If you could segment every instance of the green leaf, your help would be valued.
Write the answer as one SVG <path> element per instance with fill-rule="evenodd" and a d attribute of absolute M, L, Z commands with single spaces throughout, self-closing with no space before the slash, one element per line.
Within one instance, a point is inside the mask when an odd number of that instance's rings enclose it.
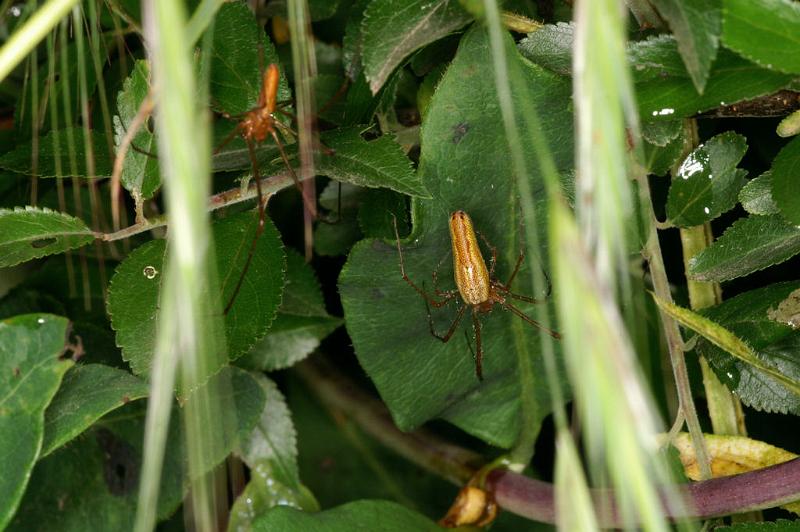
<path fill-rule="evenodd" d="M 239 366 L 262 371 L 272 371 L 289 367 L 306 357 L 319 346 L 321 340 L 342 324 L 342 320 L 329 315 L 325 309 L 321 288 L 313 270 L 296 251 L 287 250 L 287 276 L 283 294 L 283 300 L 277 316 L 266 336 L 253 347 L 250 352 L 237 362 Z"/>
<path fill-rule="evenodd" d="M 155 329 L 158 318 L 158 303 L 164 262 L 165 240 L 153 240 L 137 248 L 118 266 L 109 288 L 108 309 L 113 329 L 117 332 L 117 345 L 123 349 L 123 358 L 129 362 L 134 373 L 141 376 L 149 373 L 156 338 Z M 284 279 L 285 261 L 280 237 L 271 221 L 267 218 L 263 234 L 259 238 L 247 276 L 231 309 L 225 317 L 225 329 L 229 359 L 234 360 L 248 352 L 264 335 L 275 316 L 279 305 Z M 253 210 L 240 213 L 216 222 L 211 226 L 216 249 L 216 267 L 221 286 L 220 310 L 228 303 L 245 264 L 257 226 L 257 212 Z"/>
<path fill-rule="evenodd" d="M 0 209 L 0 267 L 8 267 L 37 258 L 59 253 L 86 245 L 95 239 L 94 234 L 81 219 L 55 211 L 30 207 L 10 209 Z"/>
<path fill-rule="evenodd" d="M 461 28 L 468 24 L 473 18 L 460 6 L 458 0 L 372 0 L 367 7 L 361 26 L 363 62 L 366 75 L 372 93 L 376 94 L 392 73 L 412 52 Z"/>
<path fill-rule="evenodd" d="M 497 446 L 511 446 L 519 430 L 519 378 L 516 371 L 514 317 L 498 309 L 483 318 L 484 382 L 478 381 L 465 335 L 473 331 L 468 319 L 446 345 L 430 335 L 425 301 L 401 278 L 398 253 L 394 243 L 368 239 L 355 245 L 338 281 L 348 330 L 361 364 L 378 389 L 401 430 L 409 430 L 430 419 L 440 417 Z M 471 216 L 476 226 L 498 250 L 498 278 L 507 278 L 520 251 L 518 207 L 511 163 L 492 76 L 486 76 L 493 63 L 486 33 L 476 29 L 466 34 L 431 103 L 422 136 L 422 149 L 419 172 L 433 200 L 413 200 L 414 229 L 403 251 L 407 273 L 418 285 L 429 281 L 438 262 L 443 261 L 439 273 L 440 289 L 453 289 L 448 230 L 448 214 L 462 208 Z M 534 130 L 524 130 L 523 137 L 545 134 L 559 169 L 563 174 L 572 166 L 572 117 L 569 102 L 569 83 L 521 59 L 507 39 L 510 64 L 516 79 L 524 78 L 526 84 L 512 87 L 514 98 L 525 99 L 538 109 L 541 122 Z M 528 166 L 540 213 L 545 213 L 542 180 L 533 150 L 528 150 Z M 528 250 L 517 292 L 531 292 L 521 281 L 529 279 L 529 268 L 538 268 L 542 250 Z M 538 329 L 524 328 L 524 338 L 535 357 L 534 367 L 543 375 L 543 362 L 538 351 Z M 436 330 L 445 331 L 455 316 L 455 303 L 433 312 Z M 546 385 L 536 388 L 542 417 L 551 409 Z M 546 225 L 544 218 L 537 226 L 544 233 Z M 533 307 L 525 306 L 522 311 L 530 313 Z"/>
<path fill-rule="evenodd" d="M 702 251 L 690 260 L 688 274 L 694 280 L 720 282 L 743 276 L 787 260 L 800 252 L 800 228 L 787 222 L 777 214 L 767 216 L 752 216 L 738 220 L 720 237 L 710 246 Z"/>
<path fill-rule="evenodd" d="M 662 176 L 666 175 L 676 164 L 683 154 L 685 137 L 683 133 L 678 136 L 671 140 L 664 146 L 660 146 L 653 144 L 646 140 L 644 144 L 644 156 L 643 165 L 647 173 Z M 659 124 L 659 121 L 654 123 L 643 124 L 643 128 L 655 124 Z"/>
<path fill-rule="evenodd" d="M 5 528 L 17 509 L 40 451 L 44 432 L 44 411 L 58 389 L 64 374 L 72 365 L 72 360 L 62 358 L 67 337 L 68 322 L 65 318 L 44 314 L 28 314 L 0 322 L 0 454 L 3 458 L 3 473 L 0 477 L 0 528 Z"/>
<path fill-rule="evenodd" d="M 686 227 L 700 225 L 714 219 L 736 205 L 738 192 L 746 182 L 746 171 L 735 168 L 747 150 L 747 142 L 743 136 L 730 132 L 725 132 L 710 139 L 690 153 L 679 168 L 677 174 L 672 181 L 667 202 L 667 215 L 674 224 L 680 227 Z"/>
<path fill-rule="evenodd" d="M 634 80 L 637 100 L 642 121 L 670 120 L 692 116 L 707 110 L 772 93 L 791 84 L 792 76 L 763 68 L 725 49 L 720 49 L 717 58 L 712 67 L 702 95 L 698 93 L 678 51 L 675 38 L 666 34 L 630 43 L 627 50 L 629 63 Z M 529 59 L 561 75 L 568 75 L 571 71 L 571 53 L 574 36 L 574 26 L 561 24 L 556 29 L 545 32 L 541 30 L 531 34 L 520 43 L 520 51 Z"/>
<path fill-rule="evenodd" d="M 345 255 L 357 241 L 361 239 L 362 237 L 354 211 L 345 211 L 341 214 L 341 218 L 334 224 L 321 224 L 317 226 L 314 235 L 314 250 L 318 255 L 327 256 L 336 256 Z"/>
<path fill-rule="evenodd" d="M 691 77 L 697 91 L 702 94 L 710 71 L 711 65 L 716 57 L 722 25 L 721 0 L 656 0 L 654 4 L 660 14 L 668 23 L 677 41 L 679 51 L 687 70 Z"/>
<path fill-rule="evenodd" d="M 252 530 L 252 522 L 272 508 L 277 506 L 290 507 L 313 512 L 319 511 L 319 505 L 314 498 L 313 494 L 304 486 L 298 483 L 294 485 L 291 480 L 286 479 L 278 472 L 274 471 L 268 461 L 263 461 L 256 464 L 250 471 L 250 480 L 231 508 L 228 532 L 243 532 Z"/>
<path fill-rule="evenodd" d="M 89 173 L 87 168 L 84 138 L 84 131 L 82 127 L 74 127 L 51 132 L 39 139 L 37 177 L 72 177 L 89 178 Z M 29 141 L 18 145 L 14 150 L 0 156 L 0 168 L 27 175 L 32 175 L 32 145 Z M 89 139 L 92 148 L 94 160 L 94 178 L 110 177 L 112 172 L 113 158 L 108 155 L 108 145 L 103 134 L 91 129 Z M 74 154 L 76 166 L 73 172 L 69 163 L 69 150 L 68 137 L 69 132 L 74 136 Z M 57 140 L 61 157 L 61 173 L 56 172 L 56 152 L 54 148 Z"/>
<path fill-rule="evenodd" d="M 406 199 L 401 195 L 393 191 L 382 189 L 370 189 L 365 191 L 358 211 L 358 220 L 361 231 L 365 236 L 375 238 L 394 238 L 394 227 L 393 223 L 396 219 L 399 233 L 404 235 L 409 233 L 409 222 L 407 212 Z"/>
<path fill-rule="evenodd" d="M 763 66 L 783 72 L 800 73 L 800 58 L 796 52 L 800 44 L 800 6 L 793 2 L 769 0 L 724 0 L 724 11 L 722 39 L 725 45 L 743 56 Z"/>
<path fill-rule="evenodd" d="M 260 374 L 252 374 L 265 394 L 264 407 L 254 428 L 241 443 L 240 455 L 245 464 L 252 468 L 260 461 L 269 460 L 277 467 L 283 471 L 285 476 L 289 478 L 299 479 L 297 464 L 297 441 L 296 434 L 289 409 L 283 396 L 273 381 Z"/>
<path fill-rule="evenodd" d="M 148 396 L 148 388 L 146 383 L 126 371 L 99 364 L 89 364 L 75 366 L 65 376 L 59 390 L 45 412 L 45 430 L 41 456 L 46 456 L 76 437 L 91 426 L 96 421 L 108 413 L 130 402 Z"/>
<path fill-rule="evenodd" d="M 297 464 L 297 447 L 296 434 L 289 410 L 283 396 L 274 383 L 263 375 L 256 375 L 256 379 L 264 392 L 266 399 L 260 418 L 251 433 L 242 440 L 240 455 L 251 471 L 251 479 L 244 491 L 237 499 L 231 511 L 229 530 L 247 530 L 252 520 L 274 506 L 286 505 L 311 511 L 319 511 L 319 505 L 309 491 L 301 484 Z"/>
<path fill-rule="evenodd" d="M 770 362 L 762 360 L 749 344 L 724 327 L 703 316 L 688 309 L 682 308 L 654 296 L 660 308 L 683 325 L 690 328 L 714 344 L 740 360 L 761 371 L 800 397 L 800 380 L 793 378 L 782 373 L 783 368 L 773 367 Z"/>
<path fill-rule="evenodd" d="M 132 145 L 127 152 L 121 176 L 121 183 L 138 201 L 151 198 L 160 187 L 161 183 L 158 162 L 156 158 L 146 154 L 157 152 L 157 145 L 154 133 L 148 129 L 148 124 L 146 120 L 140 127 L 138 133 L 133 137 Z M 142 103 L 148 95 L 149 89 L 149 62 L 140 59 L 135 64 L 130 76 L 123 82 L 123 88 L 117 96 L 117 106 L 118 114 L 113 117 L 116 147 L 119 147 Z"/>
<path fill-rule="evenodd" d="M 279 64 L 277 53 L 253 14 L 245 2 L 227 2 L 220 7 L 215 18 L 212 49 L 210 56 L 210 85 L 211 99 L 214 107 L 233 115 L 244 113 L 257 105 L 262 86 L 262 71 L 270 64 Z M 285 77 L 282 72 L 278 93 L 278 102 L 291 98 Z"/>
<path fill-rule="evenodd" d="M 800 380 L 800 366 L 796 355 L 800 347 L 800 336 L 792 325 L 796 322 L 798 310 L 797 306 L 799 282 L 774 284 L 744 293 L 725 301 L 719 305 L 703 310 L 703 315 L 725 327 L 738 336 L 745 339 L 765 362 L 781 370 L 784 375 L 795 380 Z M 718 377 L 748 405 L 758 409 L 773 412 L 790 412 L 800 416 L 800 398 L 777 380 L 734 357 L 707 341 L 700 341 L 697 346 L 698 351 L 707 359 Z"/>
<path fill-rule="evenodd" d="M 783 147 L 773 161 L 771 170 L 772 178 L 772 196 L 784 217 L 795 224 L 800 224 L 800 195 L 798 191 L 800 187 L 800 137 L 797 137 Z"/>
<path fill-rule="evenodd" d="M 338 129 L 322 134 L 321 138 L 325 145 L 335 151 L 333 156 L 320 156 L 317 173 L 339 181 L 347 182 L 359 186 L 375 188 L 382 187 L 416 197 L 429 198 L 430 194 L 422 183 L 420 177 L 413 169 L 410 161 L 400 146 L 390 135 L 384 135 L 370 141 L 364 140 L 361 135 L 364 126 Z"/>
<path fill-rule="evenodd" d="M 125 406 L 99 421 L 74 444 L 65 446 L 36 464 L 29 488 L 17 514 L 9 529 L 16 531 L 43 530 L 76 531 L 99 530 L 107 531 L 130 530 L 136 514 L 139 480 L 141 472 L 146 408 L 144 402 L 138 401 Z M 183 449 L 180 418 L 176 410 L 171 417 L 162 473 L 157 513 L 160 520 L 167 518 L 181 505 L 184 492 Z"/>
<path fill-rule="evenodd" d="M 739 194 L 739 200 L 743 207 L 748 213 L 756 215 L 765 215 L 776 214 L 780 211 L 772 195 L 772 172 L 768 170 L 761 175 L 749 181 L 741 190 Z"/>
<path fill-rule="evenodd" d="M 360 500 L 318 513 L 306 513 L 293 508 L 283 507 L 274 508 L 262 517 L 254 521 L 252 531 L 257 532 L 304 532 L 311 530 L 318 532 L 350 532 L 354 530 L 375 530 L 377 525 L 382 532 L 437 531 L 441 530 L 434 522 L 415 512 L 393 502 L 372 500 Z"/>
<path fill-rule="evenodd" d="M 547 69 L 560 75 L 569 76 L 572 71 L 572 62 L 571 51 L 574 40 L 574 24 L 560 22 L 556 24 L 546 24 L 536 31 L 529 34 L 519 42 L 518 47 L 522 55 Z"/>

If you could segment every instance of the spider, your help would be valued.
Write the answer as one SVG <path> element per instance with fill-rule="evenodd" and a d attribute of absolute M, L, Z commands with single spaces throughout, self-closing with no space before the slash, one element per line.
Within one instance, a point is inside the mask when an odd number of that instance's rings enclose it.
<path fill-rule="evenodd" d="M 543 326 L 525 314 L 508 300 L 513 299 L 529 303 L 541 303 L 547 299 L 537 299 L 512 292 L 510 286 L 517 274 L 524 259 L 524 252 L 520 252 L 514 268 L 507 282 L 503 283 L 494 276 L 497 254 L 496 249 L 481 235 L 486 245 L 491 251 L 490 267 L 488 270 L 480 250 L 471 218 L 461 209 L 450 214 L 449 226 L 454 264 L 454 278 L 457 289 L 444 291 L 435 288 L 435 296 L 418 287 L 406 274 L 396 223 L 395 232 L 401 272 L 403 279 L 424 298 L 428 311 L 428 317 L 431 334 L 444 343 L 448 342 L 453 336 L 467 309 L 471 308 L 472 320 L 476 349 L 474 353 L 477 379 L 483 380 L 482 364 L 483 352 L 481 337 L 481 322 L 478 316 L 491 312 L 495 305 L 499 305 L 529 324 L 540 329 L 556 339 L 561 339 L 560 334 Z M 460 295 L 461 301 L 455 318 L 445 335 L 436 332 L 429 307 L 440 308 Z M 437 270 L 432 273 L 434 288 L 437 282 Z"/>

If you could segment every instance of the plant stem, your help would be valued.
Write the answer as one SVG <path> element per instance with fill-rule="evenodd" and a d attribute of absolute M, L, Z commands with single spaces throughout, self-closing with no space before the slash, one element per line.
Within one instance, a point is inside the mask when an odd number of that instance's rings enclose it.
<path fill-rule="evenodd" d="M 679 407 L 685 418 L 688 430 L 691 436 L 700 469 L 701 479 L 711 479 L 710 461 L 694 403 L 685 360 L 683 342 L 677 322 L 662 311 L 660 313 L 662 320 L 679 401 Z M 649 186 L 646 175 L 639 173 L 639 191 L 642 208 L 647 216 L 648 234 L 644 252 L 648 261 L 656 295 L 672 303 L 672 298 L 659 242 Z"/>
<path fill-rule="evenodd" d="M 403 433 L 396 428 L 387 409 L 381 402 L 362 390 L 332 365 L 318 355 L 297 365 L 294 369 L 324 404 L 339 410 L 352 419 L 370 436 L 415 464 L 457 485 L 461 485 L 475 473 L 482 463 L 482 457 L 472 451 L 457 446 L 425 430 Z M 746 473 L 678 486 L 677 490 L 689 503 L 678 508 L 665 508 L 666 515 L 672 519 L 698 518 L 702 519 L 777 506 L 800 499 L 800 458 Z M 555 523 L 554 485 L 507 470 L 497 469 L 488 474 L 487 480 L 499 505 L 510 512 L 536 521 Z M 602 527 L 615 528 L 623 525 L 613 492 L 609 490 L 590 490 Z M 629 520 L 624 525 L 633 525 Z"/>
<path fill-rule="evenodd" d="M 715 434 L 747 436 L 747 432 L 745 427 L 741 403 L 716 376 L 704 356 L 699 356 L 700 364 L 712 428 Z M 710 224 L 680 229 L 684 260 L 685 271 L 688 271 L 689 260 L 702 250 L 708 246 L 712 238 Z M 719 283 L 693 281 L 687 277 L 687 283 L 691 309 L 697 310 L 718 304 L 722 301 Z"/>
<path fill-rule="evenodd" d="M 211 196 L 208 201 L 208 210 L 212 211 L 252 199 L 257 196 L 257 190 L 255 182 L 251 182 L 245 191 L 240 187 L 236 187 Z M 106 241 L 113 241 L 125 239 L 154 229 L 166 226 L 168 222 L 166 216 L 159 216 L 148 220 L 135 224 L 118 231 L 110 233 L 96 233 L 96 237 Z M 291 175 L 287 171 L 282 173 L 262 179 L 262 191 L 267 197 L 283 189 L 294 185 Z"/>

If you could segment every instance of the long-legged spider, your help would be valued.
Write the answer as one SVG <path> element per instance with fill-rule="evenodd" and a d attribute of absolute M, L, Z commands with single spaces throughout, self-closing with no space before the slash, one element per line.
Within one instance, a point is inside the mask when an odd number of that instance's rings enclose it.
<path fill-rule="evenodd" d="M 495 304 L 517 316 L 527 323 L 542 330 L 557 339 L 561 338 L 560 334 L 545 327 L 525 314 L 511 303 L 509 298 L 529 303 L 541 303 L 545 299 L 537 299 L 512 292 L 510 286 L 519 271 L 524 258 L 524 252 L 520 252 L 514 268 L 508 280 L 504 284 L 494 276 L 497 256 L 496 249 L 481 235 L 484 242 L 491 251 L 490 267 L 488 271 L 479 246 L 471 219 L 464 211 L 459 210 L 451 214 L 449 222 L 454 268 L 454 279 L 458 289 L 443 291 L 436 288 L 437 278 L 437 270 L 432 273 L 435 295 L 430 294 L 415 284 L 406 273 L 396 223 L 395 232 L 402 278 L 423 297 L 428 307 L 428 317 L 431 335 L 446 343 L 451 339 L 464 315 L 467 308 L 471 308 L 476 347 L 475 353 L 476 375 L 479 380 L 483 380 L 482 364 L 483 351 L 481 337 L 481 322 L 478 315 L 491 312 Z M 460 295 L 462 301 L 452 324 L 444 335 L 436 333 L 429 306 L 439 309 Z"/>

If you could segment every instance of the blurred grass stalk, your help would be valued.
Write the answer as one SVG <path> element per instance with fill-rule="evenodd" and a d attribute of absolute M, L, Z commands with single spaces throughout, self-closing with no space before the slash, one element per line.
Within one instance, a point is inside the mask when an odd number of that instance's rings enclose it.
<path fill-rule="evenodd" d="M 4 80 L 9 73 L 43 40 L 48 33 L 52 31 L 74 6 L 78 4 L 78 0 L 50 0 L 40 7 L 28 21 L 12 35 L 0 50 L 0 83 Z"/>
<path fill-rule="evenodd" d="M 635 248 L 627 241 L 636 225 L 627 137 L 638 138 L 638 118 L 625 53 L 627 11 L 619 0 L 581 0 L 574 5 L 576 29 L 573 63 L 573 95 L 576 111 L 576 221 L 563 201 L 550 202 L 551 250 L 559 321 L 564 337 L 565 357 L 584 434 L 590 476 L 596 484 L 609 484 L 616 490 L 618 507 L 623 521 L 630 528 L 641 526 L 644 530 L 669 530 L 662 504 L 674 506 L 682 503 L 675 493 L 663 492 L 671 480 L 654 436 L 661 426 L 656 416 L 654 404 L 642 378 L 621 308 L 634 308 L 629 279 L 629 251 Z"/>
<path fill-rule="evenodd" d="M 221 314 L 216 283 L 207 202 L 210 191 L 210 139 L 206 109 L 195 79 L 191 50 L 186 37 L 186 16 L 182 2 L 148 0 L 142 8 L 157 104 L 155 116 L 159 133 L 159 162 L 164 180 L 166 207 L 169 223 L 167 254 L 161 292 L 159 321 L 146 423 L 144 457 L 135 530 L 142 532 L 153 530 L 157 517 L 158 497 L 166 438 L 173 405 L 177 365 L 181 367 L 181 395 L 184 400 L 184 441 L 188 457 L 191 501 L 189 505 L 196 530 L 216 530 L 218 525 L 212 468 L 225 436 L 217 406 L 217 379 L 213 379 L 214 387 L 205 386 L 210 374 L 220 368 L 226 358 L 221 333 Z"/>

